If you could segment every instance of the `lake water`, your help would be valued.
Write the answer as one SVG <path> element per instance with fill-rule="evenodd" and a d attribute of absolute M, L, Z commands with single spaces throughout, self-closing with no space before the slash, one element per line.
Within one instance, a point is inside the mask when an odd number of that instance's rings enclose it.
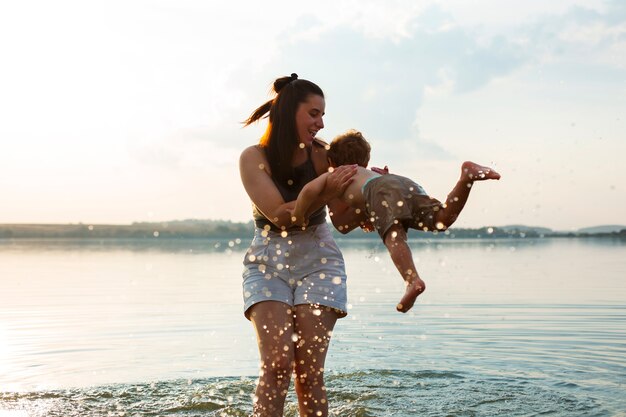
<path fill-rule="evenodd" d="M 347 260 L 350 316 L 337 323 L 327 362 L 327 381 L 332 416 L 626 416 L 626 241 L 604 239 L 476 240 L 412 240 L 417 266 L 428 287 L 412 311 L 404 315 L 394 311 L 404 286 L 381 243 L 339 241 Z M 0 241 L 0 417 L 79 416 L 242 416 L 250 414 L 258 359 L 254 332 L 242 313 L 241 272 L 247 241 L 158 241 L 148 242 Z M 297 416 L 295 397 L 289 394 L 286 416 Z"/>

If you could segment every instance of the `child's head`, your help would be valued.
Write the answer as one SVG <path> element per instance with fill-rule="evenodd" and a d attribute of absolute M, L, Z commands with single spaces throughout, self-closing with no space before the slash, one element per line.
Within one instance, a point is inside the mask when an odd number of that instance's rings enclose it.
<path fill-rule="evenodd" d="M 360 132 L 355 130 L 350 130 L 345 133 L 334 138 L 327 153 L 330 162 L 333 167 L 344 165 L 357 164 L 362 167 L 366 168 L 370 158 L 370 152 L 371 148 L 369 144 Z"/>

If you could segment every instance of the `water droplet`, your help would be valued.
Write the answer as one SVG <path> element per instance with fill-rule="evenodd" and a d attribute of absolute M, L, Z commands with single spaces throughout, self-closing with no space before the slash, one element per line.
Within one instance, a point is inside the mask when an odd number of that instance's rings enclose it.
<path fill-rule="evenodd" d="M 265 167 L 263 163 L 262 163 L 258 165 L 259 169 L 263 170 Z"/>
<path fill-rule="evenodd" d="M 154 231 L 153 234 L 154 237 L 158 237 L 159 236 L 159 232 L 158 231 Z"/>
<path fill-rule="evenodd" d="M 397 204 L 398 207 L 402 207 L 404 204 L 404 202 L 402 201 L 398 201 Z"/>

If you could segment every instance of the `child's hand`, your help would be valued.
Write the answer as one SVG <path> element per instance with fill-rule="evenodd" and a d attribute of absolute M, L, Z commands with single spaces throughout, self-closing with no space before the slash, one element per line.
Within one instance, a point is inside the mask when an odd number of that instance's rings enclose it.
<path fill-rule="evenodd" d="M 384 175 L 389 174 L 389 171 L 388 166 L 385 165 L 384 168 L 372 167 L 369 169 L 372 171 L 379 174 Z"/>
<path fill-rule="evenodd" d="M 290 217 L 292 223 L 295 224 L 297 219 L 296 213 L 294 208 L 288 208 L 285 210 L 289 213 Z"/>
<path fill-rule="evenodd" d="M 366 220 L 366 221 L 361 222 L 360 226 L 363 231 L 367 233 L 369 233 L 375 231 L 375 228 L 373 224 L 372 224 L 370 220 Z"/>
<path fill-rule="evenodd" d="M 291 222 L 294 224 L 302 226 L 306 226 L 308 224 L 308 220 L 304 218 L 304 216 L 300 213 L 294 209 L 287 209 L 287 210 L 291 217 Z"/>

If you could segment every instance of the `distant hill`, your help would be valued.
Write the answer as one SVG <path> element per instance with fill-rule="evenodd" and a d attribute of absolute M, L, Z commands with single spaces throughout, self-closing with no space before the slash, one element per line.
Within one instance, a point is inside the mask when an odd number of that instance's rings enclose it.
<path fill-rule="evenodd" d="M 534 232 L 540 234 L 549 234 L 553 233 L 553 229 L 542 227 L 528 226 L 522 225 L 508 225 L 504 226 L 498 226 L 498 228 L 507 232 Z"/>
<path fill-rule="evenodd" d="M 622 230 L 626 230 L 626 225 L 604 225 L 600 226 L 590 227 L 578 229 L 578 233 L 596 234 L 597 233 L 610 233 L 619 232 Z"/>

